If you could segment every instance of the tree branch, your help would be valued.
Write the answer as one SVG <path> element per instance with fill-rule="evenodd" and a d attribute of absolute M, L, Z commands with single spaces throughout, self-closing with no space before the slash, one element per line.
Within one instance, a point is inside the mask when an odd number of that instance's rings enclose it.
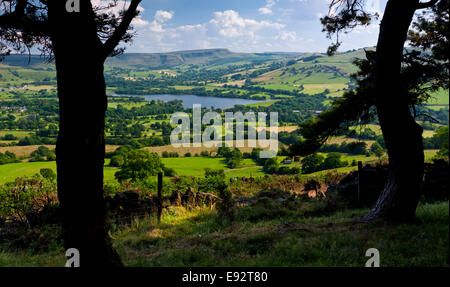
<path fill-rule="evenodd" d="M 439 124 L 441 124 L 441 122 L 430 115 L 422 113 L 420 114 L 418 114 L 414 116 L 414 118 L 418 118 L 422 116 L 422 117 L 426 117 L 427 118 L 432 122 Z"/>
<path fill-rule="evenodd" d="M 25 14 L 25 9 L 28 4 L 28 0 L 18 0 L 15 7 L 13 12 L 1 15 L 0 16 L 0 27 L 4 29 L 24 30 L 25 31 L 34 33 L 38 35 L 46 35 L 49 30 L 48 23 L 45 21 L 41 21 L 27 17 Z"/>
<path fill-rule="evenodd" d="M 129 7 L 125 13 L 121 22 L 109 39 L 104 43 L 103 47 L 104 51 L 103 55 L 105 59 L 111 54 L 120 42 L 127 31 L 132 21 L 136 15 L 137 9 L 139 4 L 142 0 L 132 0 Z"/>
<path fill-rule="evenodd" d="M 417 9 L 422 9 L 429 8 L 435 5 L 438 1 L 439 0 L 431 0 L 427 2 L 419 2 L 417 6 Z"/>
<path fill-rule="evenodd" d="M 31 32 L 36 35 L 40 35 L 44 36 L 48 35 L 49 31 L 49 27 L 47 21 L 38 21 L 25 18 L 19 19 L 12 15 L 0 15 L 0 27 L 4 29 L 8 29 L 21 30 Z"/>

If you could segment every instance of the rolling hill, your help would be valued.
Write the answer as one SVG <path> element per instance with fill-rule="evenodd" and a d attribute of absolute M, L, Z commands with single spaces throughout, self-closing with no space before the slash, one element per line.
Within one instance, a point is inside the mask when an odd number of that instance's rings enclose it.
<path fill-rule="evenodd" d="M 126 53 L 106 60 L 106 66 L 115 67 L 134 68 L 157 69 L 167 69 L 183 65 L 214 65 L 230 63 L 242 61 L 266 61 L 300 56 L 302 53 L 236 53 L 226 49 L 207 49 L 203 50 L 199 50 L 181 51 L 165 53 Z M 44 66 L 47 62 L 46 59 L 37 55 L 10 55 L 3 60 L 2 64 L 10 66 L 15 66 L 37 68 Z"/>
<path fill-rule="evenodd" d="M 265 61 L 279 59 L 298 55 L 299 54 L 283 53 L 264 53 L 260 54 L 244 53 L 234 53 L 227 49 L 208 49 L 206 50 L 198 50 L 184 51 L 165 53 L 143 54 L 130 53 L 121 55 L 107 60 L 106 65 L 111 66 L 134 68 L 161 69 L 166 69 L 184 65 L 214 65 L 230 63 L 242 61 Z"/>

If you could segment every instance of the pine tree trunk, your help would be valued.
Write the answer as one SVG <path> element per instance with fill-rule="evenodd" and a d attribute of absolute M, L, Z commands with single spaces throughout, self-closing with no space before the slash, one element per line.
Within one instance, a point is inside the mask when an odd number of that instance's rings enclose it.
<path fill-rule="evenodd" d="M 57 158 L 58 186 L 58 196 L 61 208 L 63 232 L 65 248 L 77 248 L 80 252 L 80 266 L 121 266 L 120 258 L 112 248 L 105 224 L 105 210 L 103 192 L 103 171 L 105 148 L 104 132 L 105 114 L 107 102 L 103 72 L 104 61 L 101 57 L 101 43 L 98 38 L 93 16 L 92 9 L 81 9 L 82 13 L 67 13 L 65 9 L 65 1 L 51 0 L 48 5 L 49 9 L 49 21 L 53 30 L 51 37 L 55 57 L 60 113 L 60 127 L 56 150 Z M 89 1 L 82 1 L 82 5 L 90 5 Z"/>
<path fill-rule="evenodd" d="M 422 137 L 423 130 L 415 121 L 410 111 L 407 101 L 407 91 L 402 90 L 400 83 L 400 73 L 403 50 L 410 24 L 417 6 L 418 0 L 410 1 L 390 0 L 387 4 L 381 25 L 377 48 L 375 75 L 375 91 L 377 112 L 389 156 L 389 174 L 383 190 L 375 205 L 363 219 L 367 221 L 382 218 L 395 221 L 407 221 L 414 218 L 423 183 L 424 169 L 424 157 Z"/>

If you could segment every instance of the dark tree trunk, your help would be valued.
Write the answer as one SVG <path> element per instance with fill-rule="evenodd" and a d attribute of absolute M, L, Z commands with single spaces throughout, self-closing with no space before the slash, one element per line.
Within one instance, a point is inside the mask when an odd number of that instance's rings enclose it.
<path fill-rule="evenodd" d="M 56 150 L 57 158 L 58 184 L 58 196 L 61 208 L 64 243 L 66 248 L 77 248 L 80 252 L 80 266 L 121 266 L 120 258 L 112 248 L 105 224 L 105 210 L 103 192 L 103 170 L 105 149 L 104 132 L 105 113 L 107 106 L 103 68 L 102 47 L 97 35 L 96 27 L 90 1 L 82 1 L 81 13 L 67 13 L 65 9 L 66 1 L 56 0 L 50 0 L 48 4 L 49 12 L 49 20 L 52 31 L 51 39 L 55 56 L 60 112 L 60 127 Z M 87 10 L 83 5 L 90 5 Z"/>
<path fill-rule="evenodd" d="M 372 210 L 365 216 L 364 220 L 372 220 L 382 218 L 395 221 L 407 221 L 414 218 L 422 187 L 424 172 L 424 158 L 422 138 L 422 129 L 414 120 L 407 102 L 407 94 L 400 86 L 400 74 L 403 50 L 410 24 L 417 6 L 418 0 L 390 0 L 387 4 L 381 25 L 377 48 L 375 75 L 375 93 L 378 116 L 385 140 L 389 158 L 389 174 L 383 190 Z"/>

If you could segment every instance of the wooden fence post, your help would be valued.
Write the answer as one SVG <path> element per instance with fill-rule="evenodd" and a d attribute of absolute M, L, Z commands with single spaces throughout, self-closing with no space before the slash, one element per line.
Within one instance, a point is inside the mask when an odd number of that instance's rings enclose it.
<path fill-rule="evenodd" d="M 158 195 L 158 202 L 157 200 L 158 206 L 157 215 L 158 219 L 158 223 L 161 223 L 162 207 L 162 191 L 163 177 L 163 173 L 161 172 L 159 173 L 158 174 L 158 191 L 157 197 Z"/>
<path fill-rule="evenodd" d="M 362 163 L 360 160 L 358 163 L 358 188 L 357 199 L 359 203 L 360 201 L 361 192 L 362 186 L 362 166 L 363 168 Z"/>

